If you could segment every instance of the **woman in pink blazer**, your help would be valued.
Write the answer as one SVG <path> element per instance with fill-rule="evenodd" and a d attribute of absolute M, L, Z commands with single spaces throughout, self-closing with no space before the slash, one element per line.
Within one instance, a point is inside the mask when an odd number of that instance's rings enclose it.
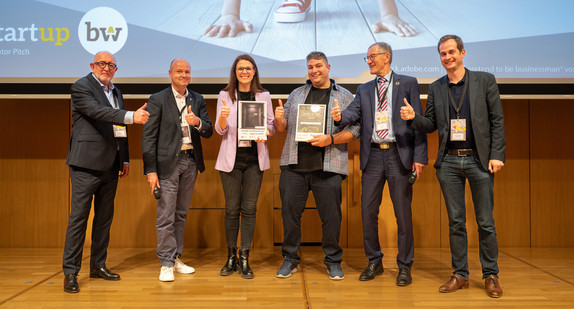
<path fill-rule="evenodd" d="M 251 56 L 244 54 L 236 58 L 231 69 L 229 83 L 219 94 L 217 105 L 217 120 L 215 124 L 215 131 L 223 137 L 215 168 L 219 170 L 225 198 L 225 226 L 228 251 L 227 261 L 219 273 L 223 276 L 231 275 L 235 271 L 241 274 L 242 278 L 249 279 L 253 278 L 253 272 L 248 262 L 249 252 L 252 243 L 255 225 L 256 207 L 264 170 L 269 168 L 269 152 L 265 140 L 259 139 L 255 141 L 239 141 L 238 136 L 238 101 L 265 101 L 267 106 L 267 113 L 264 120 L 267 125 L 267 136 L 271 135 L 276 131 L 273 122 L 274 116 L 272 104 L 269 92 L 262 88 L 256 64 Z M 237 254 L 237 244 L 238 232 L 241 227 L 241 240 L 238 258 Z"/>

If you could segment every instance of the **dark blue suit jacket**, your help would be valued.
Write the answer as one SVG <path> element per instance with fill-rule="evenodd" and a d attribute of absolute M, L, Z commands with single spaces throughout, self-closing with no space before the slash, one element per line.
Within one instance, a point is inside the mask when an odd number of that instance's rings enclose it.
<path fill-rule="evenodd" d="M 427 143 L 426 134 L 414 130 L 408 127 L 406 121 L 402 120 L 400 116 L 400 107 L 404 105 L 403 101 L 404 97 L 413 107 L 417 113 L 422 113 L 422 106 L 420 100 L 420 93 L 416 79 L 412 77 L 398 74 L 393 74 L 392 97 L 392 126 L 396 139 L 399 154 L 402 164 L 406 169 L 411 170 L 413 162 L 421 163 L 426 165 L 428 163 L 427 152 Z M 374 113 L 376 101 L 375 90 L 376 92 L 376 78 L 358 87 L 355 98 L 350 104 L 341 114 L 341 121 L 337 125 L 346 125 L 361 121 L 361 127 L 360 167 L 363 171 L 367 164 L 371 148 L 371 138 L 373 133 L 374 121 Z"/>
<path fill-rule="evenodd" d="M 69 149 L 66 164 L 99 171 L 106 171 L 116 167 L 112 166 L 119 151 L 119 169 L 124 162 L 129 162 L 129 155 L 127 138 L 115 138 L 113 132 L 113 124 L 123 125 L 125 114 L 123 99 L 118 88 L 114 88 L 113 92 L 120 109 L 114 109 L 108 100 L 98 81 L 90 74 L 80 79 L 71 86 L 71 94 L 72 116 L 73 123 Z"/>

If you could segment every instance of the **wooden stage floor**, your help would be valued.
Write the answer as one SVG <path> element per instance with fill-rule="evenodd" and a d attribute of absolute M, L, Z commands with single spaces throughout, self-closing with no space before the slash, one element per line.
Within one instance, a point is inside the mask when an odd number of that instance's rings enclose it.
<path fill-rule="evenodd" d="M 323 262 L 323 253 L 319 247 L 302 247 L 300 271 L 288 279 L 277 279 L 274 274 L 282 262 L 279 246 L 274 248 L 252 250 L 251 264 L 256 276 L 251 280 L 243 279 L 237 274 L 227 277 L 220 276 L 219 271 L 225 261 L 226 249 L 186 249 L 182 260 L 197 269 L 193 275 L 176 274 L 176 280 L 170 283 L 158 282 L 159 265 L 153 249 L 109 249 L 108 267 L 122 276 L 122 280 L 114 282 L 88 278 L 89 262 L 84 251 L 83 268 L 79 275 L 80 294 L 63 293 L 63 275 L 61 269 L 61 249 L 0 249 L 0 307 L 6 308 L 227 308 L 234 306 L 241 308 L 437 308 L 462 307 L 550 308 L 574 308 L 574 248 L 501 248 L 499 261 L 501 284 L 505 294 L 499 299 L 491 299 L 484 293 L 477 248 L 469 249 L 470 288 L 449 294 L 438 293 L 438 287 L 448 279 L 450 272 L 450 255 L 448 249 L 425 248 L 416 249 L 413 271 L 413 284 L 407 287 L 396 287 L 397 268 L 395 262 L 396 249 L 386 249 L 384 259 L 385 273 L 374 280 L 366 282 L 358 282 L 358 276 L 367 264 L 362 249 L 345 249 L 342 267 L 346 278 L 341 281 L 329 281 Z"/>

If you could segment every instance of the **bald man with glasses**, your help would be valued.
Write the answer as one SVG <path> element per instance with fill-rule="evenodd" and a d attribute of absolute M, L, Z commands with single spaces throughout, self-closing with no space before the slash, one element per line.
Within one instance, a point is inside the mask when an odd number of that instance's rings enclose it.
<path fill-rule="evenodd" d="M 92 236 L 90 266 L 90 277 L 108 280 L 120 280 L 120 275 L 111 272 L 106 266 L 107 250 L 109 239 L 109 233 L 113 217 L 115 195 L 119 178 L 127 177 L 129 173 L 129 157 L 126 124 L 145 124 L 149 116 L 145 105 L 136 111 L 126 111 L 121 93 L 111 81 L 118 69 L 115 58 L 110 52 L 98 52 L 90 65 L 92 72 L 75 82 L 71 88 L 71 103 L 73 124 L 67 161 L 72 187 L 71 207 L 63 255 L 64 291 L 70 293 L 80 292 L 77 277 L 80 270 L 88 218 L 93 200 L 94 204 L 94 217 L 92 227 Z"/>

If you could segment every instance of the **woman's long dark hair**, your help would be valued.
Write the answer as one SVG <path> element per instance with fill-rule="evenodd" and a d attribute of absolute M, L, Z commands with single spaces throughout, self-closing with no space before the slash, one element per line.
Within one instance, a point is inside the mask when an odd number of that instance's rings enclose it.
<path fill-rule="evenodd" d="M 237 64 L 240 60 L 245 60 L 250 62 L 255 70 L 253 78 L 251 82 L 250 89 L 251 94 L 254 96 L 259 92 L 267 91 L 262 87 L 259 77 L 259 72 L 256 64 L 254 60 L 250 55 L 246 54 L 242 54 L 237 57 L 233 63 L 231 69 L 229 81 L 227 85 L 223 90 L 228 92 L 232 101 L 236 101 L 236 93 L 238 86 L 238 82 L 236 74 Z"/>

